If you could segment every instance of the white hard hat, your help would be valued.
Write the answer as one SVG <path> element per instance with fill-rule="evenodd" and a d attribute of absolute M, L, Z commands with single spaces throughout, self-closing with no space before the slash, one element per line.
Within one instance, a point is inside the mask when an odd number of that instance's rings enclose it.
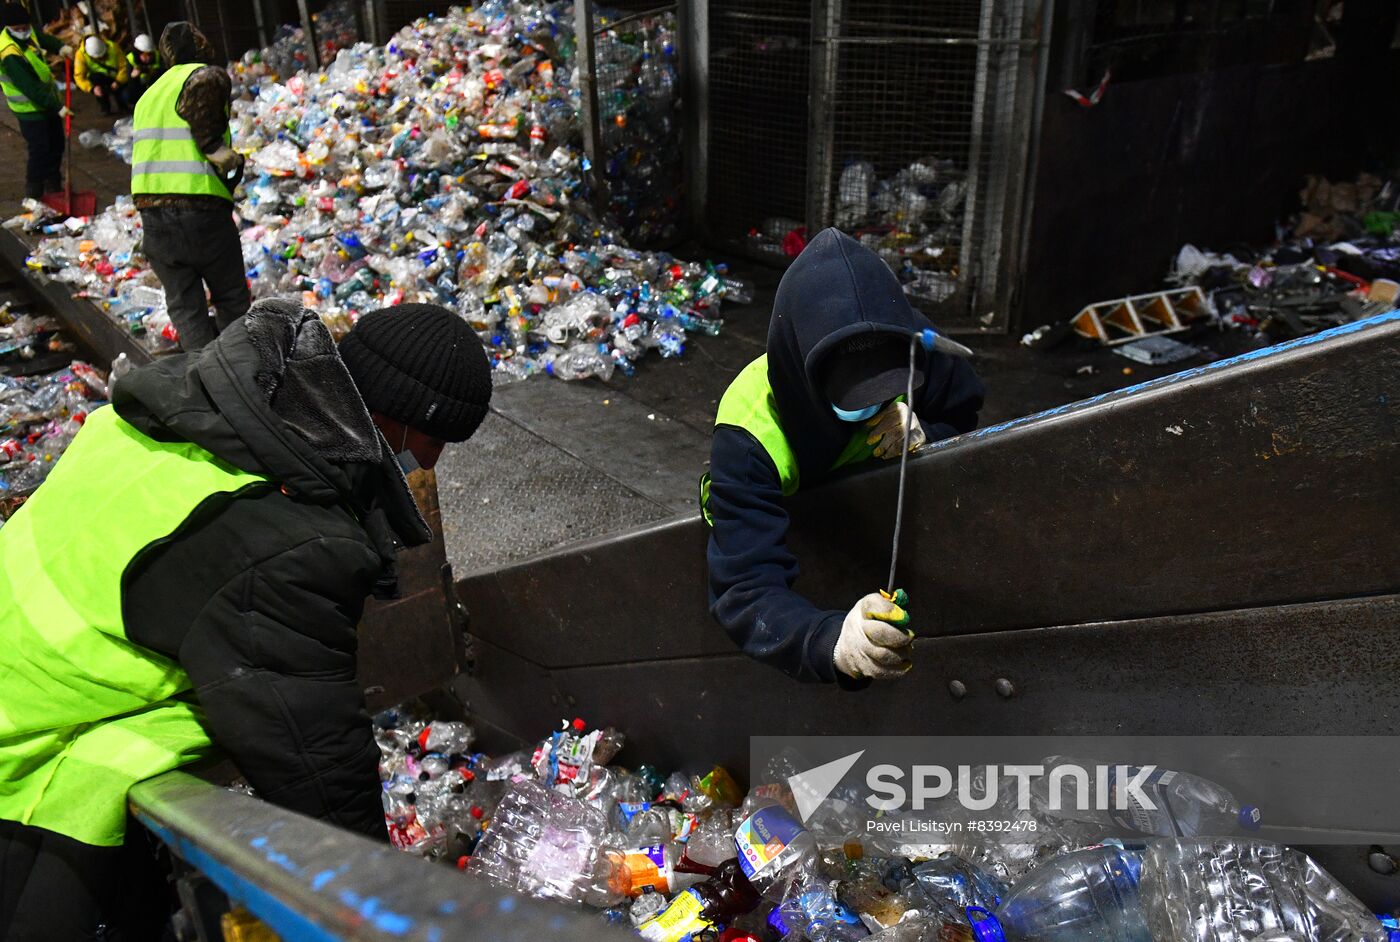
<path fill-rule="evenodd" d="M 76 5 L 78 9 L 83 16 L 90 16 L 91 12 L 89 4 L 85 0 L 81 0 Z"/>
<path fill-rule="evenodd" d="M 134 45 L 137 50 L 143 53 L 150 53 L 154 51 L 154 45 L 150 36 L 144 33 L 137 36 L 134 41 Z"/>
<path fill-rule="evenodd" d="M 87 55 L 92 58 L 97 58 L 105 55 L 107 50 L 107 43 L 99 37 L 95 36 L 90 36 L 85 40 L 84 47 Z"/>

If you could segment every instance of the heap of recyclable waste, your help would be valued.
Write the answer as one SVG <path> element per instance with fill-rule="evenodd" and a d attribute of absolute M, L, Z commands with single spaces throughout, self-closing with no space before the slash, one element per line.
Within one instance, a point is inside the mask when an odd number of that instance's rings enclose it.
<path fill-rule="evenodd" d="M 359 44 L 346 48 L 321 72 L 300 71 L 279 82 L 275 69 L 245 62 L 234 68 L 233 141 L 248 159 L 236 206 L 253 297 L 298 296 L 340 337 L 367 310 L 403 302 L 439 303 L 458 311 L 483 337 L 501 380 L 545 372 L 565 380 L 627 372 L 651 350 L 669 358 L 682 355 L 688 332 L 718 333 L 722 304 L 750 301 L 751 288 L 718 265 L 681 261 L 663 252 L 638 251 L 611 215 L 596 213 L 584 193 L 570 4 L 489 1 L 473 9 L 416 21 L 383 46 Z M 29 265 L 73 286 L 76 292 L 101 301 L 156 350 L 170 345 L 173 334 L 159 299 L 143 289 L 159 286 L 139 252 L 140 218 L 127 200 L 121 200 L 88 222 L 58 222 L 33 205 L 8 224 L 45 234 Z M 608 107 L 614 129 L 635 128 L 653 142 L 668 124 L 656 115 L 658 102 L 674 103 L 674 52 L 665 18 L 649 18 L 609 42 Z M 639 208 L 657 174 L 636 146 L 609 173 L 626 195 L 623 214 L 646 236 L 662 230 L 657 212 Z"/>
<path fill-rule="evenodd" d="M 946 301 L 956 293 L 968 190 L 965 170 L 952 160 L 929 155 L 882 177 L 871 162 L 855 159 L 844 166 L 837 183 L 834 223 L 882 257 L 902 282 L 905 292 L 913 301 L 934 304 Z M 750 230 L 747 241 L 749 251 L 775 258 L 794 258 L 805 246 L 809 234 L 802 222 L 773 216 Z"/>
<path fill-rule="evenodd" d="M 0 524 L 10 516 L 49 474 L 58 458 L 76 435 L 88 413 L 107 403 L 107 377 L 87 363 L 75 361 L 65 369 L 35 376 L 19 377 L 0 374 Z M 14 325 L 0 328 L 0 338 L 4 337 Z"/>
<path fill-rule="evenodd" d="M 375 716 L 386 819 L 393 844 L 406 852 L 445 861 L 500 886 L 566 904 L 584 904 L 653 942 L 802 942 L 967 942 L 991 940 L 1050 942 L 1234 942 L 1249 939 L 1276 942 L 1397 942 L 1400 930 L 1377 917 L 1302 852 L 1250 838 L 1098 843 L 1093 816 L 1071 821 L 1051 815 L 1048 791 L 1036 786 L 1029 811 L 1016 811 L 1014 795 L 1002 811 L 1008 820 L 1035 823 L 1033 843 L 979 841 L 973 831 L 927 834 L 930 843 L 906 844 L 915 829 L 870 832 L 840 789 L 803 820 L 789 782 L 806 767 L 795 753 L 780 756 L 747 793 L 723 767 L 699 776 L 616 764 L 625 736 L 613 728 L 593 730 L 577 718 L 527 751 L 492 757 L 472 752 L 473 731 L 469 723 L 433 721 L 422 708 L 409 704 Z M 1194 809 L 1200 819 L 1243 820 L 1232 798 L 1214 783 L 1180 772 L 1171 783 L 1173 806 Z M 1143 833 L 1172 833 L 1148 817 Z"/>

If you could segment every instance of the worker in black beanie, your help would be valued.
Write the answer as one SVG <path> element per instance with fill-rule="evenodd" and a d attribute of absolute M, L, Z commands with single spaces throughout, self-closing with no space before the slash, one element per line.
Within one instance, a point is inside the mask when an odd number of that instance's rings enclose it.
<path fill-rule="evenodd" d="M 433 466 L 446 443 L 469 439 L 486 415 L 492 390 L 484 346 L 466 322 L 441 306 L 407 305 L 367 313 L 337 347 L 317 316 L 292 301 L 261 301 L 198 353 L 172 356 L 133 371 L 113 384 L 112 406 L 94 410 L 48 479 L 0 531 L 0 583 L 27 586 L 24 592 L 0 591 L 0 782 L 0 939 L 160 938 L 167 897 L 161 875 L 129 844 L 142 830 L 127 826 L 126 794 L 130 785 L 221 750 L 266 801 L 386 840 L 377 769 L 379 757 L 356 671 L 357 624 L 368 596 L 394 597 L 396 553 L 432 539 L 403 472 Z"/>

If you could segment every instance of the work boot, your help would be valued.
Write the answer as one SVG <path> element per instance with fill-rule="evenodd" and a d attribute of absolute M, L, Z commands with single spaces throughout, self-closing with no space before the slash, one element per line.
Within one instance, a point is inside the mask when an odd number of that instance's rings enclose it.
<path fill-rule="evenodd" d="M 43 190 L 45 193 L 54 192 L 59 192 L 64 189 L 61 177 L 53 177 L 45 182 Z"/>

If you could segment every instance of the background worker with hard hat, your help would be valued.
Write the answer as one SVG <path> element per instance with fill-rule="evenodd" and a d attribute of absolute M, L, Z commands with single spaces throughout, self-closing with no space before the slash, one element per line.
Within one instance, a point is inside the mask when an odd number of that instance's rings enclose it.
<path fill-rule="evenodd" d="M 171 321 L 178 331 L 180 347 L 187 352 L 200 349 L 248 311 L 251 302 L 238 230 L 232 215 L 233 195 L 243 174 L 244 158 L 232 149 L 229 125 L 231 82 L 227 69 L 213 65 L 214 51 L 206 37 L 187 21 L 167 24 L 160 39 L 160 54 L 167 68 L 135 106 L 131 191 L 142 218 L 144 252 L 162 284 Z M 216 312 L 212 322 L 207 313 L 211 302 Z"/>
<path fill-rule="evenodd" d="M 3 28 L 0 32 L 0 88 L 26 142 L 27 156 L 25 197 L 37 199 L 47 190 L 55 191 L 61 188 L 61 163 L 65 144 L 62 117 L 63 105 L 44 53 L 70 56 L 73 50 L 54 37 L 48 35 L 34 25 L 28 10 L 18 3 L 6 3 L 0 10 Z"/>
<path fill-rule="evenodd" d="M 126 55 L 129 75 L 129 80 L 124 89 L 124 100 L 128 108 L 133 109 L 143 93 L 160 77 L 164 70 L 162 59 L 151 37 L 144 33 L 135 37 L 133 50 Z"/>
<path fill-rule="evenodd" d="M 97 100 L 104 116 L 125 109 L 122 90 L 128 79 L 127 63 L 117 45 L 96 34 L 86 37 L 78 52 L 74 65 L 74 81 L 78 88 L 93 95 Z"/>

